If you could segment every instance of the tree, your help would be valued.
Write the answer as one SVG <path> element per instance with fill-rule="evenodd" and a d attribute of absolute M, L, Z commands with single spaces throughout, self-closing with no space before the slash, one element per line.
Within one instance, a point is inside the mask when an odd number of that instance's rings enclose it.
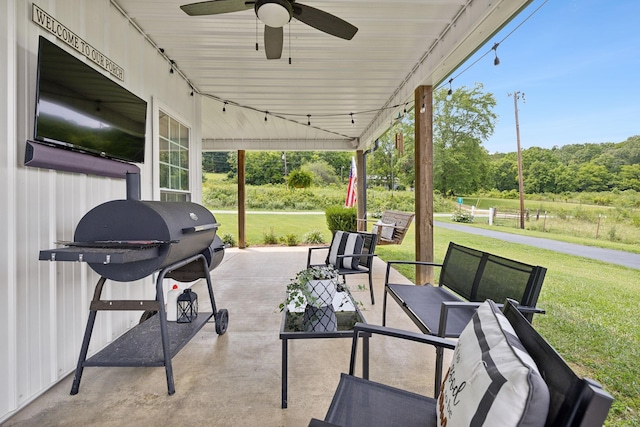
<path fill-rule="evenodd" d="M 518 190 L 518 172 L 516 152 L 503 155 L 498 159 L 492 161 L 490 170 L 491 177 L 489 181 L 497 190 L 501 191 Z"/>
<path fill-rule="evenodd" d="M 266 151 L 252 151 L 246 153 L 245 160 L 245 180 L 247 184 L 252 185 L 277 184 L 281 184 L 285 181 L 284 161 L 282 158 L 282 152 Z M 228 161 L 231 169 L 228 174 L 230 178 L 237 176 L 237 153 L 231 153 Z"/>
<path fill-rule="evenodd" d="M 368 164 L 371 178 L 370 181 L 372 184 L 382 186 L 388 189 L 392 188 L 391 183 L 395 176 L 394 169 L 394 146 L 391 142 L 389 135 L 389 131 L 387 133 L 377 140 L 378 147 L 368 159 Z"/>
<path fill-rule="evenodd" d="M 617 184 L 620 190 L 631 190 L 640 191 L 640 164 L 633 164 L 631 165 L 625 165 L 621 166 L 621 168 Z"/>
<path fill-rule="evenodd" d="M 225 173 L 229 172 L 230 168 L 229 164 L 227 161 L 229 153 L 227 152 L 202 152 L 202 166 L 203 172 L 220 173 Z"/>
<path fill-rule="evenodd" d="M 446 88 L 442 88 L 434 92 L 434 112 L 433 129 L 434 151 L 434 188 L 438 190 L 443 194 L 461 194 L 470 193 L 487 186 L 489 163 L 489 154 L 481 144 L 490 137 L 493 133 L 497 117 L 493 110 L 496 104 L 493 94 L 482 92 L 482 84 L 477 83 L 473 88 L 462 87 L 457 89 L 449 97 Z"/>
<path fill-rule="evenodd" d="M 309 174 L 313 177 L 313 181 L 315 185 L 326 185 L 338 183 L 339 178 L 336 174 L 334 169 L 324 160 L 313 161 L 315 162 L 306 163 L 299 169 Z"/>
<path fill-rule="evenodd" d="M 578 189 L 581 191 L 591 191 L 595 192 L 600 191 L 605 191 L 609 189 L 609 184 L 611 177 L 605 166 L 599 165 L 592 162 L 587 163 L 583 163 L 578 169 L 577 174 Z"/>
<path fill-rule="evenodd" d="M 290 188 L 307 188 L 311 186 L 313 180 L 312 176 L 309 172 L 298 169 L 290 172 L 287 178 L 287 183 Z"/>
<path fill-rule="evenodd" d="M 537 193 L 554 192 L 556 188 L 556 180 L 554 172 L 555 168 L 560 164 L 559 160 L 555 157 L 551 150 L 537 147 L 533 147 L 522 151 L 523 165 L 523 179 L 526 193 Z"/>

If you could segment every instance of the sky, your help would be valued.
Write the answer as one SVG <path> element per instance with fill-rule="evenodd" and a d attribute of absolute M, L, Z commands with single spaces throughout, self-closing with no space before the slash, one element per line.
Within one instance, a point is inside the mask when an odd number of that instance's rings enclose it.
<path fill-rule="evenodd" d="M 549 148 L 571 144 L 621 142 L 632 136 L 640 135 L 640 32 L 637 28 L 640 17 L 640 0 L 535 0 L 513 20 L 446 79 L 453 78 L 451 85 L 454 90 L 460 86 L 473 87 L 476 82 L 484 84 L 483 90 L 494 94 L 497 104 L 494 111 L 499 117 L 493 136 L 483 144 L 490 153 L 517 151 L 517 143 L 514 98 L 508 95 L 519 91 L 518 113 L 521 148 L 539 147 Z M 496 42 L 500 43 L 496 51 L 501 64 L 494 66 L 494 53 L 491 48 Z M 439 86 L 450 87 L 447 81 Z"/>

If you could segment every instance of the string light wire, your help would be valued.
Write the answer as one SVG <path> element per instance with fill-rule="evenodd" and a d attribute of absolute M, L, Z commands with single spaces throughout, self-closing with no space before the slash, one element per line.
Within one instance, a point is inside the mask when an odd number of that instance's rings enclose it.
<path fill-rule="evenodd" d="M 497 47 L 504 42 L 537 13 L 549 0 L 544 0 L 537 8 L 500 40 L 494 43 L 492 47 L 474 61 L 441 85 L 436 88 L 436 90 L 447 84 L 449 85 L 448 95 L 451 95 L 453 91 L 452 86 L 453 81 L 465 73 L 492 52 L 495 53 L 494 64 L 498 65 L 500 61 L 497 56 Z M 205 97 L 213 99 L 223 103 L 223 111 L 226 111 L 226 105 L 229 104 L 240 108 L 265 114 L 264 121 L 268 121 L 267 116 L 270 115 L 287 120 L 307 117 L 307 125 L 311 126 L 310 118 L 312 114 L 281 112 L 271 112 L 246 105 L 223 99 L 214 95 L 195 91 Z M 407 107 L 413 102 L 407 102 L 380 108 L 358 111 L 347 113 L 336 113 L 314 114 L 314 117 L 320 117 L 325 118 L 350 116 L 352 125 L 355 125 L 354 115 L 363 115 L 395 109 L 402 107 L 405 115 L 407 111 Z M 423 97 L 423 104 L 421 105 L 420 112 L 426 110 Z"/>

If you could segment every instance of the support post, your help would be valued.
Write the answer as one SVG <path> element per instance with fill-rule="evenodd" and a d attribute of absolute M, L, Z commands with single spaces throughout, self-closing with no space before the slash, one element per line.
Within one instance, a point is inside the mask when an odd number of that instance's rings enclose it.
<path fill-rule="evenodd" d="M 434 262 L 433 221 L 433 86 L 420 86 L 414 91 L 415 111 L 415 232 L 415 257 L 417 261 Z M 416 266 L 416 284 L 421 285 L 427 283 L 433 283 L 434 279 L 433 266 Z"/>
<path fill-rule="evenodd" d="M 357 176 L 356 185 L 356 194 L 357 218 L 366 220 L 365 216 L 366 214 L 366 175 L 364 153 L 363 149 L 356 152 L 356 172 Z M 366 231 L 367 224 L 366 221 L 357 221 L 357 231 Z"/>
<path fill-rule="evenodd" d="M 245 176 L 245 150 L 238 150 L 238 171 L 237 175 L 238 179 L 237 187 L 238 185 L 238 247 L 242 249 L 246 248 L 246 212 L 245 201 L 246 197 Z"/>

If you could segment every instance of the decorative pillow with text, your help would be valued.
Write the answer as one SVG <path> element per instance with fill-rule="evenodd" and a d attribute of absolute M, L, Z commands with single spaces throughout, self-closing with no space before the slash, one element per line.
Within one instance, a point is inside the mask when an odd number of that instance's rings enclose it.
<path fill-rule="evenodd" d="M 443 427 L 466 426 L 520 426 L 524 427 L 545 426 L 550 400 L 548 387 L 541 376 L 535 363 L 521 343 L 510 324 L 492 300 L 487 300 L 480 306 L 470 322 L 463 331 L 455 348 L 452 362 L 444 380 L 438 400 L 438 425 Z"/>

